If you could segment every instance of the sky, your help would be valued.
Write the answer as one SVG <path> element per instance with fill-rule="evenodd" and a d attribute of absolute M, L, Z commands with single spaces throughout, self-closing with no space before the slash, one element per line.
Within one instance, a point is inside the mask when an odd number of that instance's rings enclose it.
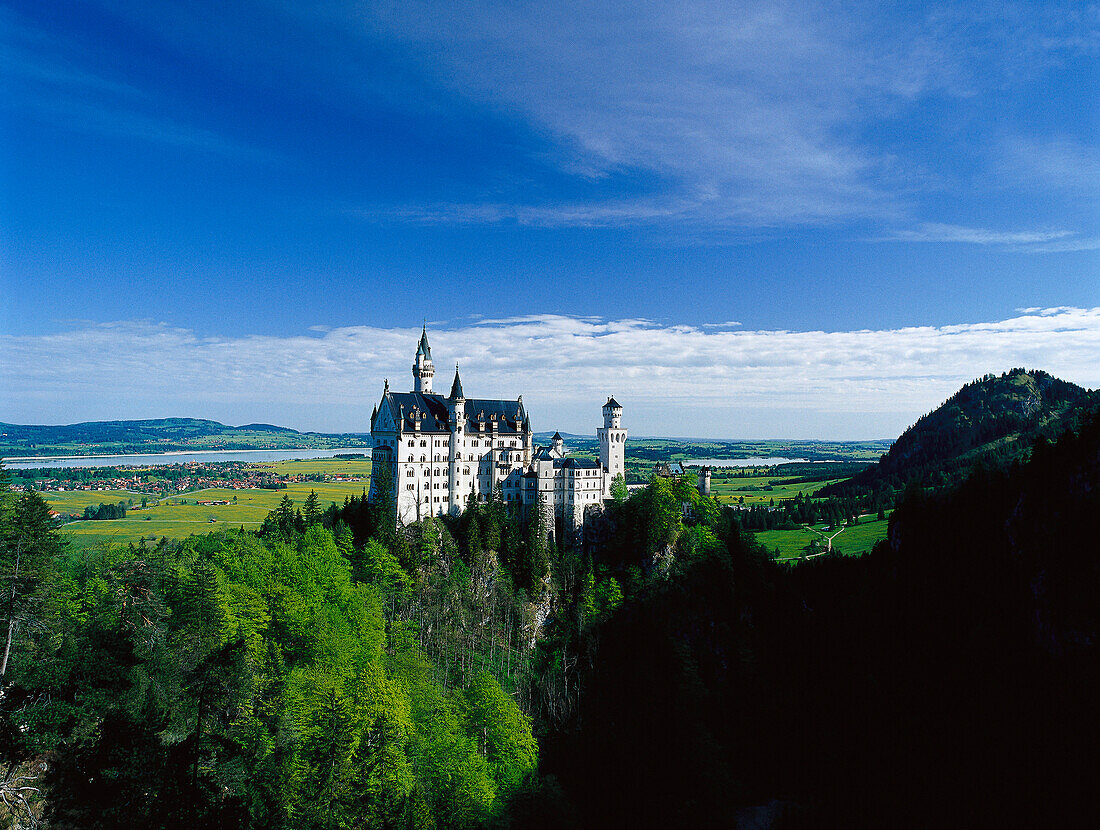
<path fill-rule="evenodd" d="M 625 404 L 624 423 L 634 434 L 708 437 L 857 439 L 893 437 L 973 377 L 1027 365 L 1091 388 L 1100 384 L 1100 5 L 1086 2 L 845 3 L 365 2 L 70 2 L 0 4 L 0 421 L 27 423 L 182 416 L 330 431 L 366 431 L 385 378 L 406 389 L 420 327 L 427 322 L 441 387 L 460 362 L 467 395 L 523 397 L 537 428 L 591 433 L 608 394 Z"/>

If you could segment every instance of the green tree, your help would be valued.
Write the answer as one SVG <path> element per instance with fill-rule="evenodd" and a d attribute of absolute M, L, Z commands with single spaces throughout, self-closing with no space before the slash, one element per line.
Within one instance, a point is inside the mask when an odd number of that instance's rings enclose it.
<path fill-rule="evenodd" d="M 411 579 L 402 567 L 396 556 L 390 553 L 378 540 L 371 539 L 364 547 L 358 558 L 357 578 L 376 586 L 387 596 L 406 596 L 411 589 Z"/>
<path fill-rule="evenodd" d="M 28 491 L 14 499 L 8 486 L 6 470 L 2 472 L 4 477 L 0 482 L 0 591 L 6 634 L 3 656 L 0 660 L 0 678 L 7 672 L 11 651 L 19 626 L 33 616 L 37 590 L 45 577 L 52 572 L 54 563 L 61 552 L 62 544 L 50 517 L 47 502 L 35 491 Z"/>
<path fill-rule="evenodd" d="M 538 746 L 532 734 L 530 721 L 489 673 L 482 671 L 474 674 L 463 694 L 467 706 L 465 716 L 468 734 L 477 742 L 480 752 L 488 762 L 491 775 L 498 788 L 506 793 L 515 791 L 524 780 L 537 769 Z"/>
<path fill-rule="evenodd" d="M 321 510 L 319 506 L 319 500 L 314 490 L 311 490 L 309 495 L 304 503 L 303 513 L 303 517 L 306 527 L 310 526 L 318 522 L 321 516 Z"/>
<path fill-rule="evenodd" d="M 622 503 L 629 497 L 629 493 L 624 476 L 620 473 L 615 476 L 611 483 L 610 491 L 612 496 L 617 503 Z"/>

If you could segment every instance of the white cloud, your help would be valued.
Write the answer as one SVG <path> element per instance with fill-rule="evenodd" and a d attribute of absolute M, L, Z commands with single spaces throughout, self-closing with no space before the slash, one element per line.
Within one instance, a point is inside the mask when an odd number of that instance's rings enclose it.
<path fill-rule="evenodd" d="M 897 240 L 917 242 L 952 242 L 985 245 L 1005 246 L 1027 251 L 1040 252 L 1090 249 L 1095 244 L 1090 240 L 1077 239 L 1075 232 L 1064 230 L 1037 230 L 1003 231 L 936 223 L 924 223 L 913 229 L 900 230 L 881 238 L 887 240 Z"/>
<path fill-rule="evenodd" d="M 490 397 L 523 395 L 537 427 L 591 433 L 604 395 L 613 394 L 626 405 L 634 434 L 669 434 L 720 437 L 891 437 L 973 377 L 1018 366 L 1039 368 L 1088 387 L 1100 386 L 1100 308 L 1033 309 L 1002 321 L 861 331 L 710 331 L 690 326 L 545 315 L 491 321 L 429 332 L 440 388 L 450 384 L 450 366 L 460 361 L 467 395 Z M 338 328 L 321 334 L 286 337 L 254 336 L 201 338 L 188 330 L 144 322 L 117 322 L 44 335 L 0 337 L 0 421 L 49 423 L 127 417 L 202 416 L 232 422 L 265 421 L 328 431 L 365 431 L 386 376 L 398 390 L 410 385 L 409 366 L 420 329 Z"/>

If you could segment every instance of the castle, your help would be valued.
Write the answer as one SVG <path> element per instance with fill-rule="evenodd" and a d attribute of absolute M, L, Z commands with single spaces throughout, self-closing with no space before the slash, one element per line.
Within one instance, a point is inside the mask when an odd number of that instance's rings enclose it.
<path fill-rule="evenodd" d="M 556 432 L 549 447 L 535 447 L 530 419 L 520 397 L 515 400 L 465 399 L 457 364 L 449 395 L 433 393 L 434 366 L 425 326 L 414 359 L 412 392 L 392 392 L 386 380 L 382 398 L 371 417 L 372 459 L 376 470 L 387 464 L 390 476 L 371 475 L 371 501 L 379 496 L 378 485 L 389 479 L 398 524 L 407 524 L 429 516 L 461 514 L 471 499 L 486 503 L 498 489 L 504 504 L 519 505 L 525 512 L 537 507 L 546 519 L 566 530 L 583 527 L 587 511 L 600 508 L 616 476 L 625 476 L 625 443 L 628 432 L 621 427 L 622 406 L 610 396 L 602 408 L 603 426 L 598 429 L 599 461 L 567 456 L 561 436 Z"/>

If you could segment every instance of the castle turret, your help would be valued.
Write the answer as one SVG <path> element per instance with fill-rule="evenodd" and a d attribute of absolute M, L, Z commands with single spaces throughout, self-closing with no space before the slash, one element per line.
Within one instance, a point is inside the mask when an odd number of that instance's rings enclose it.
<path fill-rule="evenodd" d="M 467 496 L 460 485 L 461 456 L 465 423 L 465 400 L 457 363 L 455 375 L 447 402 L 448 412 L 450 420 L 450 432 L 448 450 L 448 490 L 451 500 L 452 510 L 459 510 L 465 507 Z"/>
<path fill-rule="evenodd" d="M 711 495 L 711 468 L 708 466 L 704 466 L 699 469 L 698 476 L 698 490 L 701 496 L 708 497 Z"/>
<path fill-rule="evenodd" d="M 555 433 L 551 440 L 551 451 L 556 455 L 560 457 L 564 456 L 564 441 L 559 432 L 555 432 Z"/>
<path fill-rule="evenodd" d="M 620 428 L 623 409 L 621 405 L 611 396 L 602 408 L 605 428 Z"/>
<path fill-rule="evenodd" d="M 627 436 L 627 431 L 621 427 L 622 407 L 613 397 L 609 397 L 602 409 L 604 425 L 596 431 L 600 447 L 600 461 L 605 471 L 605 494 L 609 494 L 611 482 L 619 475 L 625 476 L 625 443 Z"/>
<path fill-rule="evenodd" d="M 412 369 L 414 381 L 413 392 L 432 394 L 432 380 L 434 376 L 434 366 L 426 334 L 426 324 L 422 331 L 422 336 L 419 343 Z"/>

